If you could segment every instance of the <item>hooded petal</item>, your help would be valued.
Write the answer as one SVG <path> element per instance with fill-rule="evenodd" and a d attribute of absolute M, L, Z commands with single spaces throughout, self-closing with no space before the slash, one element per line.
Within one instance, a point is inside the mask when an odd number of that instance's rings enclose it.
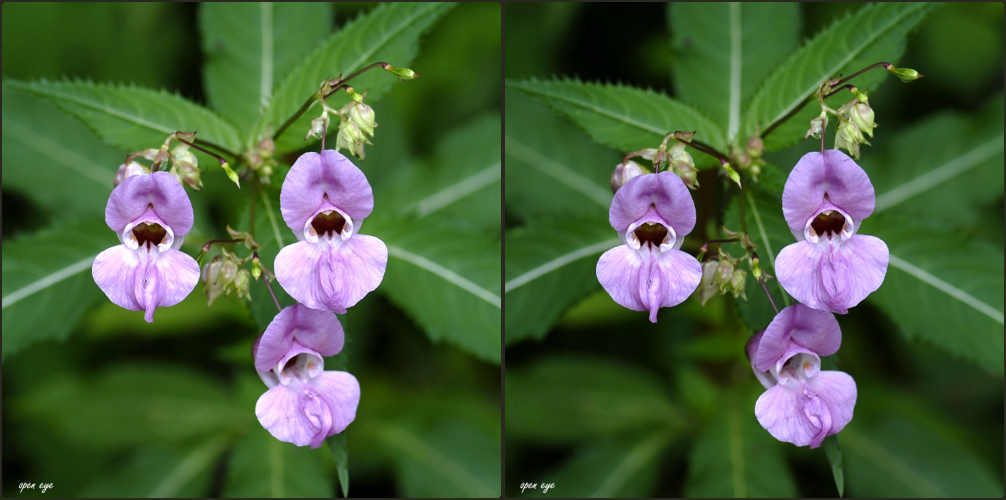
<path fill-rule="evenodd" d="M 812 152 L 803 156 L 791 172 L 785 184 L 782 199 L 784 216 L 791 230 L 795 233 L 802 233 L 807 223 L 818 211 L 827 197 L 830 202 L 856 220 L 866 219 L 875 209 L 875 192 L 868 176 L 855 162 L 852 158 L 837 150 L 829 150 L 824 153 Z"/>
<path fill-rule="evenodd" d="M 147 252 L 131 250 L 123 245 L 118 245 L 104 251 L 97 256 L 92 267 L 92 274 L 97 284 L 113 303 L 130 310 L 144 310 L 146 322 L 152 322 L 155 308 L 172 306 L 184 299 L 195 287 L 199 280 L 200 272 L 198 265 L 193 258 L 173 248 L 163 252 Z"/>
<path fill-rule="evenodd" d="M 275 261 L 275 270 L 278 281 L 291 296 L 310 308 L 345 313 L 346 308 L 353 306 L 367 294 L 377 288 L 383 279 L 388 257 L 387 248 L 380 239 L 366 235 L 355 235 L 339 245 L 324 243 L 297 242 L 282 249 Z"/>
<path fill-rule="evenodd" d="M 857 397 L 857 387 L 852 377 L 842 371 L 822 371 L 816 377 L 810 378 L 807 382 L 808 386 L 827 404 L 831 417 L 831 427 L 827 435 L 835 434 L 841 431 L 853 418 L 853 412 Z"/>
<path fill-rule="evenodd" d="M 841 343 L 841 332 L 839 324 L 833 314 L 827 311 L 813 309 L 802 304 L 796 304 L 785 308 L 773 319 L 753 351 L 752 362 L 757 370 L 768 371 L 788 352 L 790 341 L 820 356 L 828 356 L 837 352 Z"/>
<path fill-rule="evenodd" d="M 818 447 L 831 429 L 831 416 L 827 405 L 818 397 L 805 391 L 799 392 L 783 385 L 776 385 L 762 394 L 756 402 L 755 415 L 761 425 L 776 439 L 799 446 L 810 445 L 812 449 Z"/>
<path fill-rule="evenodd" d="M 194 219 L 192 205 L 183 187 L 174 176 L 167 172 L 160 171 L 147 175 L 138 175 L 127 178 L 113 190 L 106 206 L 105 216 L 107 225 L 117 233 L 121 233 L 127 225 L 141 216 L 152 206 L 156 215 L 168 225 L 177 237 L 183 236 L 191 230 Z"/>
<path fill-rule="evenodd" d="M 313 216 L 321 206 L 326 196 L 332 204 L 359 222 L 371 214 L 374 202 L 372 189 L 364 173 L 342 154 L 332 150 L 326 150 L 319 153 L 306 153 L 298 158 L 285 178 L 280 195 L 281 212 L 285 222 L 296 234 L 302 232 L 309 218 Z"/>
<path fill-rule="evenodd" d="M 702 274 L 701 266 L 693 256 L 678 250 L 671 250 L 660 253 L 641 253 L 625 245 L 621 245 L 604 253 L 599 260 L 596 269 L 598 280 L 616 303 L 633 310 L 649 311 L 650 322 L 656 322 L 657 311 L 662 307 L 670 307 L 680 304 L 697 288 Z"/>
<path fill-rule="evenodd" d="M 659 217 L 676 232 L 678 238 L 682 238 L 693 230 L 696 220 L 695 206 L 689 191 L 681 179 L 672 172 L 665 171 L 658 174 L 642 175 L 631 179 L 615 193 L 609 212 L 609 222 L 620 233 L 626 232 L 629 226 L 644 216 L 653 205 Z"/>
<path fill-rule="evenodd" d="M 301 304 L 297 304 L 285 308 L 272 320 L 261 337 L 252 348 L 256 368 L 261 371 L 271 370 L 290 351 L 294 341 L 307 348 L 323 356 L 333 356 L 342 350 L 344 343 L 344 331 L 340 321 L 332 312 L 312 309 Z"/>
<path fill-rule="evenodd" d="M 782 249 L 776 261 L 777 278 L 786 291 L 795 298 L 809 307 L 843 314 L 880 287 L 886 274 L 889 258 L 889 251 L 885 243 L 876 237 L 864 235 L 856 235 L 837 246 L 820 245 L 805 241 L 792 244 Z"/>
<path fill-rule="evenodd" d="M 301 446 L 310 445 L 314 448 L 320 447 L 325 438 L 331 434 L 332 422 L 332 415 L 325 400 L 320 397 L 300 392 L 286 385 L 277 385 L 270 389 L 260 397 L 256 404 L 255 413 L 262 426 L 279 440 Z"/>
<path fill-rule="evenodd" d="M 329 435 L 340 433 L 355 419 L 356 412 L 360 399 L 360 387 L 356 378 L 347 372 L 335 371 L 325 371 L 310 381 L 312 387 L 326 402 L 331 412 L 332 425 L 329 431 Z"/>

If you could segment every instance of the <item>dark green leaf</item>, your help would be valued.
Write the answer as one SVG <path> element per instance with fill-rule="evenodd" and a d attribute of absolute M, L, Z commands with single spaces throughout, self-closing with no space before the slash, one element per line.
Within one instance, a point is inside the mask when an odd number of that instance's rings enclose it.
<path fill-rule="evenodd" d="M 345 433 L 343 432 L 326 439 L 336 465 L 338 482 L 339 482 L 340 490 L 344 498 L 348 498 L 349 486 L 348 459 L 348 455 L 346 447 L 346 440 Z"/>
<path fill-rule="evenodd" d="M 2 155 L 4 188 L 19 190 L 62 219 L 82 215 L 103 215 L 117 167 L 121 164 L 127 154 L 105 144 L 88 129 L 49 104 L 4 87 L 2 115 Z"/>
<path fill-rule="evenodd" d="M 303 497 L 325 498 L 334 496 L 334 471 L 326 470 L 326 450 L 298 447 L 293 444 L 279 441 L 259 425 L 255 425 L 235 448 L 228 459 L 227 470 L 222 497 L 243 498 L 280 498 Z"/>
<path fill-rule="evenodd" d="M 666 134 L 676 131 L 697 131 L 695 139 L 709 144 L 722 151 L 725 145 L 725 135 L 722 129 L 695 109 L 683 103 L 651 90 L 645 90 L 619 85 L 586 83 L 575 80 L 549 80 L 508 81 L 507 87 L 521 92 L 546 104 L 584 129 L 595 141 L 623 152 L 629 152 L 641 149 L 658 147 Z M 700 166 L 719 166 L 718 162 L 710 161 L 706 155 L 699 154 L 694 156 Z"/>
<path fill-rule="evenodd" d="M 271 2 L 249 3 L 227 2 L 202 4 L 200 8 L 200 29 L 203 49 L 206 59 L 204 74 L 207 98 L 211 106 L 233 122 L 243 135 L 249 132 L 272 97 L 272 91 L 282 76 L 286 75 L 295 64 L 326 35 L 332 30 L 332 6 L 326 3 Z"/>
<path fill-rule="evenodd" d="M 98 253 L 118 244 L 114 233 L 99 220 L 89 220 L 72 226 L 60 226 L 12 241 L 4 242 L 2 254 L 2 301 L 3 317 L 2 354 L 4 358 L 35 342 L 48 339 L 66 340 L 84 312 L 104 297 L 91 276 L 91 266 Z"/>
<path fill-rule="evenodd" d="M 542 338 L 563 312 L 599 286 L 595 271 L 598 259 L 602 253 L 621 244 L 615 231 L 600 217 L 582 217 L 557 220 L 543 220 L 506 232 L 506 281 L 504 288 L 506 303 L 506 340 L 508 344 L 527 338 Z"/>
<path fill-rule="evenodd" d="M 97 480 L 82 494 L 86 497 L 132 497 L 137 498 L 204 497 L 209 494 L 215 466 L 227 443 L 227 438 L 218 437 L 201 442 L 197 445 L 175 449 L 159 447 L 146 447 L 137 452 L 125 466 Z"/>
<path fill-rule="evenodd" d="M 241 145 L 238 134 L 234 127 L 210 111 L 176 94 L 131 86 L 100 84 L 84 81 L 72 81 L 52 82 L 48 81 L 26 82 L 10 80 L 4 82 L 5 86 L 26 92 L 52 102 L 68 113 L 78 118 L 108 143 L 128 151 L 159 147 L 170 134 L 179 131 L 198 131 L 197 138 L 223 147 L 235 152 L 240 151 Z"/>
<path fill-rule="evenodd" d="M 676 2 L 669 4 L 668 10 L 674 53 L 672 64 L 676 97 L 705 111 L 727 134 L 727 139 L 733 142 L 740 128 L 741 112 L 745 110 L 756 90 L 768 75 L 798 45 L 801 23 L 799 7 L 794 3 L 706 3 Z"/>
<path fill-rule="evenodd" d="M 677 429 L 684 423 L 679 411 L 667 398 L 659 380 L 646 373 L 601 360 L 571 357 L 546 359 L 526 369 L 508 369 L 506 375 L 506 420 L 508 437 L 515 439 L 532 439 L 548 442 L 569 442 L 632 431 L 666 428 Z"/>
<path fill-rule="evenodd" d="M 824 447 L 827 458 L 831 467 L 839 497 L 844 497 L 844 473 L 841 450 L 839 444 L 837 435 L 831 435 L 826 438 L 824 442 Z"/>
<path fill-rule="evenodd" d="M 297 238 L 283 220 L 280 209 L 279 193 L 268 187 L 260 189 L 254 194 L 255 212 L 255 228 L 252 234 L 255 239 L 262 247 L 258 252 L 262 264 L 270 271 L 274 271 L 275 258 L 283 247 L 297 242 Z M 253 318 L 262 332 L 279 312 L 267 287 L 265 273 L 259 280 L 251 282 L 250 289 L 251 302 L 249 306 Z M 295 302 L 275 280 L 270 286 L 282 307 L 293 306 Z M 247 230 L 250 211 L 245 210 L 240 219 L 240 227 Z M 245 251 L 242 247 L 238 255 L 246 255 Z"/>

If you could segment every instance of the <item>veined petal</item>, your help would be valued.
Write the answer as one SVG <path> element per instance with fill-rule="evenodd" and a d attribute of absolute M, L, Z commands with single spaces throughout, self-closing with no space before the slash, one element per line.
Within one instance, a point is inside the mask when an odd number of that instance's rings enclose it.
<path fill-rule="evenodd" d="M 680 304 L 697 288 L 702 274 L 701 267 L 694 257 L 677 249 L 658 253 L 642 253 L 625 245 L 606 251 L 597 262 L 596 273 L 599 281 L 615 302 L 632 310 L 649 311 L 650 322 L 656 322 L 657 311 L 662 307 L 670 307 Z"/>
<path fill-rule="evenodd" d="M 388 257 L 387 248 L 380 239 L 368 235 L 355 235 L 339 245 L 301 241 L 283 248 L 276 258 L 275 269 L 277 279 L 286 292 L 309 308 L 342 313 L 376 288 L 383 279 Z"/>
<path fill-rule="evenodd" d="M 637 251 L 630 248 L 626 245 L 621 245 L 605 252 L 600 258 L 596 267 L 596 274 L 599 282 L 617 304 L 632 310 L 641 311 L 647 310 L 640 295 L 641 270 L 644 265 L 643 259 Z M 649 270 L 649 262 L 645 263 L 647 277 Z"/>
<path fill-rule="evenodd" d="M 355 419 L 356 412 L 360 399 L 360 387 L 356 378 L 347 372 L 335 371 L 323 371 L 318 377 L 311 379 L 310 383 L 312 387 L 326 402 L 331 412 L 332 425 L 329 431 L 329 435 L 340 433 Z"/>
<path fill-rule="evenodd" d="M 780 253 L 776 261 L 777 278 L 786 291 L 795 298 L 809 307 L 843 314 L 880 287 L 886 274 L 889 258 L 889 251 L 885 243 L 876 237 L 858 234 L 837 246 L 818 245 L 805 241 L 786 246 Z"/>
<path fill-rule="evenodd" d="M 682 238 L 694 228 L 696 217 L 695 206 L 689 191 L 680 178 L 672 172 L 666 171 L 658 174 L 641 175 L 631 179 L 615 193 L 609 212 L 609 222 L 620 234 L 624 233 L 632 223 L 636 222 L 645 215 L 651 206 L 655 207 L 657 215 L 676 232 L 678 238 Z"/>
<path fill-rule="evenodd" d="M 313 449 L 319 447 L 331 429 L 331 413 L 324 399 L 299 392 L 285 385 L 277 385 L 265 392 L 257 402 L 255 410 L 256 416 L 265 429 L 280 441 L 289 442 L 299 446 L 311 445 Z"/>
<path fill-rule="evenodd" d="M 173 248 L 163 252 L 147 252 L 131 250 L 124 245 L 118 245 L 104 251 L 97 256 L 92 267 L 92 274 L 97 284 L 113 303 L 130 310 L 144 310 L 146 322 L 152 322 L 155 308 L 172 306 L 184 299 L 195 287 L 199 280 L 200 272 L 198 265 L 193 258 Z"/>
<path fill-rule="evenodd" d="M 841 331 L 837 319 L 829 311 L 813 309 L 803 304 L 796 304 L 785 308 L 777 315 L 766 329 L 753 351 L 752 362 L 757 370 L 768 371 L 788 352 L 790 341 L 820 356 L 828 356 L 837 352 L 841 344 Z"/>
<path fill-rule="evenodd" d="M 333 313 L 309 308 L 300 303 L 283 309 L 270 323 L 257 343 L 254 352 L 255 365 L 258 370 L 267 371 L 273 368 L 289 352 L 294 341 L 324 356 L 332 356 L 340 352 L 344 344 L 344 331 L 340 321 Z"/>
<path fill-rule="evenodd" d="M 811 445 L 822 433 L 822 428 L 819 417 L 815 416 L 816 423 L 809 418 L 805 407 L 808 402 L 803 394 L 782 385 L 775 385 L 760 396 L 756 403 L 755 414 L 759 422 L 772 436 L 781 441 L 791 443 L 797 446 Z"/>
<path fill-rule="evenodd" d="M 117 233 L 121 233 L 127 225 L 143 215 L 151 206 L 158 217 L 173 230 L 177 238 L 191 231 L 194 219 L 192 205 L 184 189 L 177 179 L 169 173 L 162 171 L 147 175 L 138 175 L 127 178 L 112 191 L 106 206 L 105 216 L 107 225 Z"/>
<path fill-rule="evenodd" d="M 301 233 L 310 217 L 314 215 L 327 197 L 329 201 L 356 221 L 360 222 L 372 213 L 374 202 L 372 188 L 361 170 L 343 155 L 333 150 L 326 150 L 319 153 L 306 153 L 298 158 L 285 178 L 280 195 L 281 212 L 285 222 L 295 233 Z"/>
<path fill-rule="evenodd" d="M 137 251 L 129 249 L 124 245 L 118 245 L 107 249 L 98 254 L 92 265 L 92 275 L 95 282 L 111 301 L 117 305 L 129 310 L 139 311 L 144 309 L 138 301 L 134 292 L 137 272 L 139 272 L 141 281 L 145 265 L 140 269 L 140 256 Z"/>
<path fill-rule="evenodd" d="M 802 233 L 806 224 L 818 211 L 826 197 L 830 202 L 856 220 L 866 219 L 875 209 L 875 192 L 868 176 L 855 162 L 852 158 L 837 150 L 829 150 L 824 153 L 812 152 L 803 156 L 791 172 L 784 187 L 782 201 L 784 216 L 792 232 Z"/>
<path fill-rule="evenodd" d="M 837 434 L 851 421 L 857 397 L 857 387 L 852 377 L 842 371 L 822 371 L 815 377 L 808 379 L 807 384 L 827 405 L 831 416 L 831 426 L 826 435 Z"/>
<path fill-rule="evenodd" d="M 650 270 L 649 283 L 645 302 L 650 312 L 649 318 L 651 322 L 656 323 L 658 309 L 662 307 L 672 307 L 678 305 L 690 296 L 697 288 L 701 280 L 702 270 L 700 265 L 695 257 L 679 250 L 669 250 L 660 253 Z"/>

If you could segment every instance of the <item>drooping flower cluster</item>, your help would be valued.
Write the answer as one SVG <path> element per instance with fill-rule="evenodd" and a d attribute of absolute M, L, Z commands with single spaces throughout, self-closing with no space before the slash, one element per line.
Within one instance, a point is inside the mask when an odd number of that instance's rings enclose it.
<path fill-rule="evenodd" d="M 821 357 L 837 353 L 841 343 L 841 333 L 838 322 L 831 312 L 812 309 L 800 303 L 783 309 L 773 320 L 766 330 L 755 335 L 748 342 L 746 352 L 756 376 L 767 390 L 758 400 L 755 406 L 755 415 L 761 425 L 775 438 L 799 446 L 819 447 L 827 436 L 838 433 L 851 421 L 857 396 L 857 387 L 851 376 L 841 371 L 821 371 Z"/>
<path fill-rule="evenodd" d="M 609 221 L 624 244 L 609 250 L 600 257 L 596 267 L 597 278 L 604 288 L 618 304 L 633 310 L 648 311 L 650 322 L 656 322 L 658 308 L 671 307 L 681 303 L 697 288 L 702 276 L 702 269 L 695 257 L 679 250 L 686 236 L 693 229 L 696 219 L 695 207 L 688 189 L 680 178 L 672 172 L 665 171 L 658 174 L 640 175 L 629 180 L 616 192 L 609 211 Z"/>

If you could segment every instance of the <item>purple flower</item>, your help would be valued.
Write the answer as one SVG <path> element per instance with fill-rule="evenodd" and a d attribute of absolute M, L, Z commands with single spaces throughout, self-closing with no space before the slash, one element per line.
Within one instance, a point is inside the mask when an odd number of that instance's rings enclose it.
<path fill-rule="evenodd" d="M 184 189 L 169 172 L 157 172 L 152 174 L 136 175 L 126 178 L 111 193 L 105 212 L 106 223 L 117 235 L 122 244 L 103 251 L 96 257 L 92 266 L 93 279 L 113 303 L 130 310 L 145 311 L 144 319 L 152 323 L 155 308 L 172 306 L 184 299 L 194 288 L 200 277 L 200 268 L 193 258 L 179 250 L 185 235 L 192 228 L 194 216 L 192 206 Z"/>
<path fill-rule="evenodd" d="M 354 420 L 360 397 L 360 388 L 357 379 L 347 372 L 325 371 L 323 356 L 332 356 L 341 351 L 344 343 L 344 331 L 339 321 L 333 313 L 311 309 L 300 304 L 283 309 L 251 347 L 256 370 L 269 388 L 258 400 L 255 411 L 260 423 L 277 439 L 300 446 L 320 447 L 326 437 L 342 432 Z"/>
<path fill-rule="evenodd" d="M 649 311 L 650 322 L 656 322 L 658 308 L 671 307 L 683 302 L 697 287 L 702 277 L 702 269 L 696 258 L 679 250 L 687 234 L 693 229 L 696 219 L 695 207 L 688 189 L 676 174 L 664 171 L 658 174 L 642 175 L 632 178 L 616 192 L 609 211 L 609 221 L 625 244 L 605 252 L 598 261 L 596 271 L 599 282 L 617 303 L 632 310 Z"/>
<path fill-rule="evenodd" d="M 857 234 L 862 220 L 872 214 L 875 206 L 874 189 L 866 173 L 848 156 L 838 150 L 828 150 L 824 154 L 813 152 L 803 156 L 791 172 L 785 185 L 782 200 L 784 216 L 798 242 L 785 247 L 776 259 L 775 266 L 779 282 L 793 297 L 810 307 L 844 314 L 883 284 L 889 260 L 889 251 L 885 243 L 876 237 Z"/>
<path fill-rule="evenodd" d="M 380 284 L 384 275 L 388 257 L 387 246 L 377 237 L 357 234 L 364 219 L 372 213 L 374 203 L 372 190 L 363 172 L 337 151 L 325 150 L 320 153 L 307 153 L 298 158 L 285 178 L 280 197 L 282 217 L 300 241 L 282 249 L 275 260 L 275 274 L 282 287 L 295 299 L 311 308 L 343 313 Z"/>
<path fill-rule="evenodd" d="M 760 396 L 755 406 L 755 414 L 760 424 L 776 439 L 802 446 L 819 447 L 827 436 L 838 433 L 852 420 L 857 394 L 856 384 L 848 374 L 838 371 L 820 371 L 820 357 L 836 353 L 841 343 L 841 332 L 837 321 L 832 313 L 797 304 L 786 308 L 776 316 L 766 330 L 755 335 L 747 344 L 747 353 L 756 377 L 768 390 Z"/>

